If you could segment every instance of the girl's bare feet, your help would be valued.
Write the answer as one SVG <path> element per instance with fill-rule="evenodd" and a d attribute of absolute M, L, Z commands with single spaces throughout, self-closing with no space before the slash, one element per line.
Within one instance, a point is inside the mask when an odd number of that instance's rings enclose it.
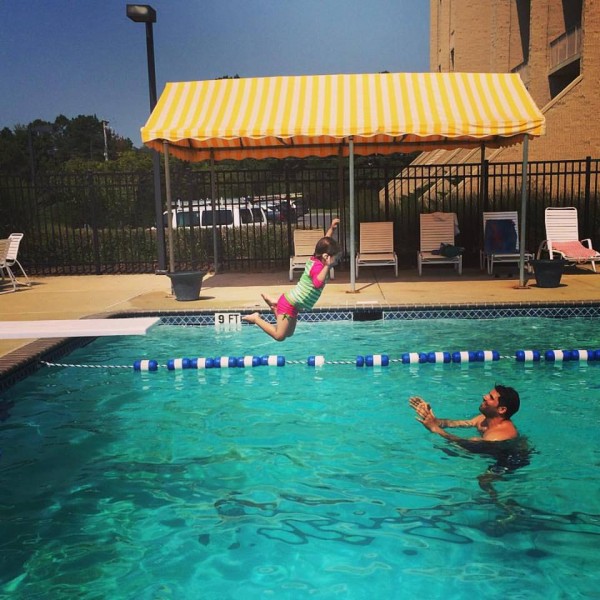
<path fill-rule="evenodd" d="M 261 296 L 270 309 L 274 310 L 277 306 L 277 301 L 272 299 L 272 298 L 264 294 L 261 294 Z"/>
<path fill-rule="evenodd" d="M 249 315 L 244 316 L 243 315 L 242 320 L 247 322 L 249 323 L 256 324 L 258 319 L 260 318 L 260 316 L 258 312 L 256 312 Z"/>

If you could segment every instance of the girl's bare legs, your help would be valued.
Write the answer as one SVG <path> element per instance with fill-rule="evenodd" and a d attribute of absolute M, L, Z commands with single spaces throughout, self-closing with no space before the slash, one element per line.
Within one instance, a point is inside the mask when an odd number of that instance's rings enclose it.
<path fill-rule="evenodd" d="M 270 297 L 264 294 L 261 294 L 261 296 L 265 302 L 277 317 L 277 310 L 276 312 L 277 306 L 277 300 L 274 300 Z"/>
<path fill-rule="evenodd" d="M 261 328 L 267 334 L 277 341 L 282 341 L 288 337 L 292 336 L 295 330 L 297 319 L 284 315 L 277 315 L 277 321 L 275 325 L 269 323 L 263 319 L 258 312 L 256 312 L 242 318 L 244 321 L 255 324 Z"/>

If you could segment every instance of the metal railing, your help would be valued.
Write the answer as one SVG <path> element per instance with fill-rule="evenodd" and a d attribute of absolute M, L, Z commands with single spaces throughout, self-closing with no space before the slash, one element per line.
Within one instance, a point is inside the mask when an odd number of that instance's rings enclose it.
<path fill-rule="evenodd" d="M 582 28 L 579 25 L 565 32 L 550 42 L 550 62 L 549 67 L 551 73 L 565 65 L 580 57 L 582 41 Z"/>
<path fill-rule="evenodd" d="M 36 175 L 35 186 L 23 179 L 0 174 L 0 239 L 15 231 L 25 233 L 18 256 L 29 274 L 152 273 L 156 268 L 156 225 L 154 221 L 152 172 Z M 216 246 L 220 271 L 264 270 L 286 268 L 291 253 L 294 228 L 326 228 L 333 216 L 341 216 L 341 243 L 348 252 L 348 168 L 306 166 L 299 160 L 294 167 L 216 170 L 216 193 L 225 207 L 243 199 L 289 201 L 290 210 L 269 211 L 267 224 L 248 223 L 235 227 L 178 227 L 174 232 L 174 257 L 177 270 L 205 268 L 214 264 L 214 250 Z M 457 212 L 461 233 L 456 241 L 466 248 L 464 264 L 476 266 L 483 236 L 482 211 L 521 210 L 521 162 L 450 165 L 407 166 L 387 162 L 379 167 L 375 158 L 355 167 L 356 236 L 359 222 L 393 220 L 395 245 L 402 266 L 416 265 L 419 213 L 436 211 Z M 544 238 L 544 209 L 550 205 L 578 207 L 581 238 L 590 237 L 600 245 L 599 181 L 600 159 L 529 162 L 528 185 L 529 200 L 526 218 L 527 249 L 533 252 Z M 172 174 L 173 198 L 184 201 L 210 198 L 210 172 L 185 168 Z"/>

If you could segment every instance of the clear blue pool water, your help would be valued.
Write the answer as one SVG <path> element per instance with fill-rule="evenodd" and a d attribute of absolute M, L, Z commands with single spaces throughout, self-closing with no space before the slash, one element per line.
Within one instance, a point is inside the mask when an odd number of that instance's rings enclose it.
<path fill-rule="evenodd" d="M 138 599 L 461 598 L 564 599 L 597 597 L 600 568 L 600 364 L 520 364 L 508 360 L 464 365 L 401 365 L 372 369 L 345 365 L 265 367 L 249 369 L 138 373 L 127 370 L 45 368 L 0 397 L 15 404 L 8 419 L 0 424 L 0 597 L 15 599 Z M 100 339 L 70 355 L 65 363 L 128 365 L 138 358 L 204 357 L 276 354 L 303 361 L 311 354 L 323 354 L 327 360 L 353 360 L 357 354 L 386 353 L 395 358 L 408 351 L 496 349 L 506 356 L 518 349 L 600 348 L 600 322 L 592 320 L 527 319 L 300 324 L 294 337 L 279 345 L 251 326 L 238 332 L 218 333 L 212 328 L 156 327 L 147 337 Z M 522 409 L 513 419 L 533 450 L 530 463 L 494 482 L 494 495 L 480 487 L 478 478 L 494 461 L 488 456 L 472 455 L 425 431 L 408 407 L 408 396 L 421 395 L 431 402 L 439 417 L 460 418 L 475 416 L 482 395 L 498 382 L 513 386 L 521 392 Z"/>

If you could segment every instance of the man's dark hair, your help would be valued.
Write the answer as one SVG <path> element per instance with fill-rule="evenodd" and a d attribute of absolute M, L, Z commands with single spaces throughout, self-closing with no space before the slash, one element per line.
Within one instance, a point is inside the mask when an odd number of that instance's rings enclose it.
<path fill-rule="evenodd" d="M 495 388 L 499 395 L 498 405 L 506 408 L 505 414 L 505 418 L 508 419 L 520 409 L 520 398 L 518 393 L 514 388 L 497 384 L 496 383 Z"/>

